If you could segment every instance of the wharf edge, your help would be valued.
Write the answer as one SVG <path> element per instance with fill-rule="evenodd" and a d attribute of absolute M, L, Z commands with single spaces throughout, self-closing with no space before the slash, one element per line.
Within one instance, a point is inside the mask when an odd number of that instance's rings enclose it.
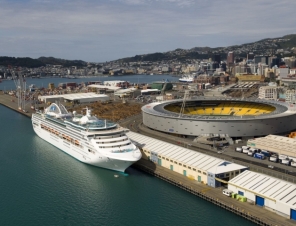
<path fill-rule="evenodd" d="M 199 184 L 196 182 L 190 180 L 190 179 L 178 174 L 163 167 L 159 166 L 148 160 L 141 159 L 141 160 L 133 164 L 132 167 L 136 168 L 169 183 L 190 193 L 198 197 L 210 202 L 215 205 L 233 213 L 246 219 L 258 225 L 267 226 L 278 226 L 282 225 L 289 226 L 296 225 L 291 220 L 278 215 L 268 210 L 259 207 L 254 204 L 244 203 L 241 202 L 226 196 L 222 195 L 222 190 L 209 187 L 203 184 Z M 260 216 L 264 215 L 264 217 L 257 217 Z M 210 192 L 208 191 L 213 190 Z"/>

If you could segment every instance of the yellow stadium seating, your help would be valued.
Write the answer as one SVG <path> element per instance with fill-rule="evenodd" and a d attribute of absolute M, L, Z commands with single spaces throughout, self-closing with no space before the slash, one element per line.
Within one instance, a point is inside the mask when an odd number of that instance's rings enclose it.
<path fill-rule="evenodd" d="M 226 103 L 221 103 L 216 106 L 203 106 L 185 107 L 184 112 L 184 114 L 201 115 L 232 115 L 237 116 L 252 115 L 257 116 L 255 115 L 267 114 L 275 110 L 275 108 L 274 107 L 262 104 L 250 103 L 230 103 L 224 102 Z M 166 110 L 171 111 L 176 113 L 180 113 L 181 107 L 179 106 L 169 105 L 165 107 Z"/>

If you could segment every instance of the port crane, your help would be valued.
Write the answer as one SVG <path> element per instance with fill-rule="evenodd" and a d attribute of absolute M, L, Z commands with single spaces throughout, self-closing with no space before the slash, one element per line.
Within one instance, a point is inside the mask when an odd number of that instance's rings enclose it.
<path fill-rule="evenodd" d="M 11 74 L 16 87 L 16 93 L 17 99 L 18 109 L 22 111 L 25 111 L 26 99 L 26 82 L 22 74 L 19 69 L 17 75 L 13 69 L 11 69 L 10 72 Z"/>

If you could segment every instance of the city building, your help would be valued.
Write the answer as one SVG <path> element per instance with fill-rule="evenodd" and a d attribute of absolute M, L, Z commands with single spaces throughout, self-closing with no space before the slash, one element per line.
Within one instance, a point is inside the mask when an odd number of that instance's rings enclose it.
<path fill-rule="evenodd" d="M 289 89 L 285 91 L 285 101 L 288 103 L 292 104 L 296 104 L 296 90 L 294 89 Z"/>
<path fill-rule="evenodd" d="M 259 89 L 259 93 L 258 97 L 259 99 L 274 100 L 278 100 L 279 98 L 279 94 L 284 92 L 283 88 L 274 86 L 261 86 Z"/>
<path fill-rule="evenodd" d="M 234 52 L 228 52 L 227 59 L 227 64 L 228 66 L 232 66 L 234 63 Z"/>
<path fill-rule="evenodd" d="M 253 52 L 249 52 L 247 55 L 247 60 L 253 60 L 254 58 L 254 53 Z"/>

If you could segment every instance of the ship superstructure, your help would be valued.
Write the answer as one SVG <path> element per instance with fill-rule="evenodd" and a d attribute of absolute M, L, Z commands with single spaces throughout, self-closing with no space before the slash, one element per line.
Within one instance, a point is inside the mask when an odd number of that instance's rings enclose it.
<path fill-rule="evenodd" d="M 184 75 L 183 77 L 179 78 L 179 82 L 183 82 L 190 83 L 194 82 L 195 75 Z"/>
<path fill-rule="evenodd" d="M 85 108 L 86 114 L 69 113 L 63 105 L 59 103 L 53 103 L 43 112 L 37 112 L 32 115 L 32 124 L 34 130 L 38 136 L 70 155 L 82 162 L 92 165 L 117 171 L 123 172 L 132 164 L 140 159 L 142 155 L 140 151 L 130 140 L 126 135 L 126 130 L 115 123 L 99 119 L 91 114 L 91 109 Z"/>

